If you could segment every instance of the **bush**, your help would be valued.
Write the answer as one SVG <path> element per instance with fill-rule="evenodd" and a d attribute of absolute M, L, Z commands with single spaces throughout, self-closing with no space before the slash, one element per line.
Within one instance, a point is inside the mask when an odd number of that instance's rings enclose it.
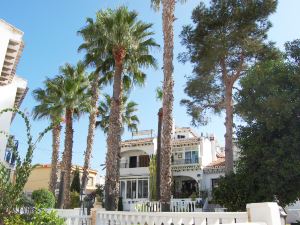
<path fill-rule="evenodd" d="M 56 212 L 54 211 L 47 212 L 45 209 L 39 209 L 39 208 L 35 210 L 35 211 L 30 217 L 30 219 L 24 219 L 26 218 L 21 216 L 23 215 L 16 214 L 4 219 L 4 225 L 39 225 L 43 224 L 52 225 L 65 225 L 64 219 L 61 218 L 57 216 Z"/>
<path fill-rule="evenodd" d="M 34 200 L 35 205 L 38 205 L 43 208 L 53 208 L 55 204 L 55 198 L 52 192 L 49 191 L 45 189 L 41 189 L 39 190 L 33 191 L 32 195 L 32 199 Z"/>
<path fill-rule="evenodd" d="M 71 200 L 71 202 L 70 207 L 72 208 L 76 208 L 80 207 L 80 196 L 78 192 L 71 192 L 70 196 Z"/>

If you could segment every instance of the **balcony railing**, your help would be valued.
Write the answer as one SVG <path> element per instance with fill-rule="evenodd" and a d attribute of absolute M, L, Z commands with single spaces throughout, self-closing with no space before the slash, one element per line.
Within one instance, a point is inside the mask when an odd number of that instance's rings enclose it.
<path fill-rule="evenodd" d="M 128 162 L 121 162 L 120 164 L 120 168 L 136 168 L 145 167 L 149 167 L 149 162 L 137 162 L 132 164 Z"/>
<path fill-rule="evenodd" d="M 195 158 L 193 159 L 180 159 L 174 160 L 172 161 L 172 165 L 177 165 L 192 164 L 198 164 L 200 160 L 198 159 L 200 158 Z"/>
<path fill-rule="evenodd" d="M 8 163 L 10 167 L 14 167 L 15 166 L 16 156 L 13 151 L 13 148 L 16 148 L 17 151 L 18 147 L 18 142 L 17 140 L 13 140 L 13 142 L 7 145 L 5 152 L 4 159 L 5 162 Z M 12 136 L 9 138 L 13 138 Z"/>

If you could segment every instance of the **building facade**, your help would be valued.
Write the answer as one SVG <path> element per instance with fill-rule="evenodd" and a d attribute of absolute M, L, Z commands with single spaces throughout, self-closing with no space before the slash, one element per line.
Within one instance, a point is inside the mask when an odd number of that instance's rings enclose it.
<path fill-rule="evenodd" d="M 36 190 L 43 189 L 48 189 L 50 180 L 51 168 L 51 164 L 42 164 L 44 165 L 39 165 L 34 168 L 31 172 L 26 184 L 23 190 L 27 196 L 31 196 L 32 192 Z M 96 190 L 96 186 L 98 178 L 97 175 L 97 170 L 89 169 L 88 183 L 87 184 L 86 191 L 87 193 L 91 193 L 92 191 Z M 56 193 L 58 194 L 59 189 L 60 185 L 60 169 L 58 169 L 57 174 L 58 178 L 56 186 Z M 80 174 L 80 180 L 83 172 L 83 167 L 74 165 L 72 167 L 72 172 L 74 172 L 78 167 Z"/>
<path fill-rule="evenodd" d="M 26 94 L 27 90 L 27 81 L 20 77 L 16 76 L 16 69 L 24 46 L 23 39 L 23 32 L 1 19 L 0 20 L 0 97 L 0 111 L 6 108 L 19 108 Z M 9 139 L 13 139 L 11 143 L 17 144 L 17 141 L 11 136 L 9 136 L 9 132 L 11 124 L 15 115 L 11 112 L 7 112 L 0 115 L 0 131 L 2 132 L 0 135 L 0 163 L 1 163 L 8 167 L 14 167 L 14 160 L 13 155 L 9 146 L 7 146 Z"/>
<path fill-rule="evenodd" d="M 214 135 L 202 135 L 198 136 L 192 129 L 187 127 L 180 128 L 176 127 L 173 135 L 172 164 L 172 175 L 173 179 L 172 194 L 173 198 L 189 198 L 193 195 L 199 196 L 201 191 L 210 194 L 213 188 L 217 186 L 218 178 L 224 174 L 225 160 L 224 153 L 224 149 L 220 147 Z M 123 206 L 125 210 L 129 210 L 130 205 L 140 201 L 144 201 L 149 200 L 150 186 L 150 175 L 149 166 L 151 157 L 156 154 L 157 144 L 157 139 L 153 137 L 149 138 L 144 138 L 128 140 L 121 142 L 121 149 L 120 172 L 120 192 L 123 202 Z"/>

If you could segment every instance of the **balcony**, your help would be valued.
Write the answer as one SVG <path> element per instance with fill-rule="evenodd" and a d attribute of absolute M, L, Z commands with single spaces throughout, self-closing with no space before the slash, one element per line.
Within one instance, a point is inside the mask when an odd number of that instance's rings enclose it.
<path fill-rule="evenodd" d="M 145 162 L 135 162 L 134 164 L 127 162 L 120 163 L 120 168 L 136 168 L 145 167 L 149 167 L 149 161 Z"/>
<path fill-rule="evenodd" d="M 13 149 L 14 147 L 17 152 L 18 146 L 18 141 L 13 139 L 12 135 L 10 138 L 12 140 L 10 140 L 8 145 L 7 146 L 5 151 L 4 160 L 10 167 L 14 167 L 15 166 L 16 156 L 14 153 Z"/>
<path fill-rule="evenodd" d="M 134 176 L 149 175 L 149 160 L 145 159 L 147 160 L 137 161 L 132 160 L 129 162 L 121 162 L 120 165 L 120 176 Z"/>
<path fill-rule="evenodd" d="M 199 158 L 194 158 L 192 159 L 182 159 L 172 160 L 172 165 L 184 165 L 195 164 L 199 164 L 200 161 Z"/>

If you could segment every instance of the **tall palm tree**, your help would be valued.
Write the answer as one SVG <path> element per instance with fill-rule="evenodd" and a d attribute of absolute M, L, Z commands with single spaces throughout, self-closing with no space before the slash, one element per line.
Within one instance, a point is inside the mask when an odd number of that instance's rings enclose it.
<path fill-rule="evenodd" d="M 150 30 L 152 24 L 143 23 L 137 19 L 137 13 L 133 11 L 128 11 L 127 7 L 121 7 L 115 10 L 110 9 L 103 11 L 99 11 L 96 16 L 96 21 L 93 22 L 97 35 L 91 38 L 91 46 L 95 49 L 101 46 L 102 51 L 103 58 L 112 59 L 110 67 L 114 71 L 112 75 L 113 83 L 113 93 L 111 103 L 111 108 L 109 120 L 109 125 L 107 141 L 106 170 L 105 195 L 105 205 L 107 210 L 117 210 L 119 192 L 119 174 L 120 152 L 120 146 L 122 130 L 122 118 L 121 114 L 122 108 L 123 83 L 125 80 L 129 83 L 143 84 L 146 75 L 141 71 L 141 67 L 145 68 L 156 66 L 156 61 L 150 53 L 150 48 L 158 46 L 155 41 L 150 37 L 154 34 Z M 93 21 L 91 18 L 89 21 Z"/>
<path fill-rule="evenodd" d="M 54 80 L 56 91 L 60 94 L 61 98 L 60 100 L 63 107 L 65 107 L 65 143 L 61 168 L 61 182 L 63 182 L 63 187 L 60 194 L 63 200 L 63 204 L 61 201 L 59 207 L 69 208 L 70 204 L 70 194 L 71 172 L 72 161 L 73 139 L 73 121 L 74 117 L 77 118 L 84 112 L 90 111 L 90 95 L 88 91 L 89 81 L 87 75 L 85 71 L 85 66 L 82 62 L 78 62 L 76 66 L 74 66 L 67 64 L 60 68 L 60 75 L 55 78 Z"/>
<path fill-rule="evenodd" d="M 81 192 L 85 191 L 87 183 L 88 173 L 90 165 L 90 161 L 93 149 L 95 130 L 96 119 L 97 115 L 98 101 L 100 93 L 100 84 L 104 84 L 107 78 L 106 73 L 113 61 L 111 57 L 107 57 L 107 54 L 104 54 L 105 51 L 102 44 L 94 46 L 94 38 L 97 37 L 97 26 L 92 19 L 87 19 L 87 25 L 77 32 L 82 36 L 84 41 L 79 47 L 78 52 L 83 50 L 86 52 L 84 61 L 86 65 L 94 68 L 95 70 L 92 77 L 91 84 L 91 96 L 92 94 L 91 103 L 91 109 L 89 117 L 89 122 L 87 140 L 83 170 L 81 181 Z M 102 73 L 103 77 L 100 76 Z"/>
<path fill-rule="evenodd" d="M 138 111 L 137 106 L 138 104 L 132 101 L 128 101 L 128 97 L 123 95 L 122 100 L 122 110 L 121 108 L 122 120 L 123 124 L 122 125 L 124 131 L 124 126 L 127 126 L 128 131 L 137 131 L 138 129 L 139 120 L 136 114 L 134 114 Z M 99 119 L 96 123 L 96 127 L 100 127 L 104 132 L 104 133 L 108 133 L 109 127 L 109 119 L 111 102 L 111 98 L 108 94 L 104 94 L 103 97 L 104 97 L 102 101 L 100 102 L 98 110 L 98 115 Z"/>
<path fill-rule="evenodd" d="M 162 123 L 163 109 L 164 108 L 160 107 L 158 113 L 158 122 L 157 143 L 156 162 L 156 196 L 159 201 L 160 198 L 160 180 L 161 162 L 161 141 Z M 156 89 L 156 96 L 157 100 L 162 101 L 163 93 L 161 86 Z"/>
<path fill-rule="evenodd" d="M 168 211 L 170 210 L 169 206 L 171 198 L 171 186 L 172 182 L 171 167 L 172 141 L 173 118 L 172 114 L 173 108 L 173 100 L 174 102 L 173 89 L 174 84 L 173 77 L 173 58 L 174 38 L 173 27 L 175 6 L 176 0 L 151 0 L 151 6 L 156 10 L 160 9 L 160 4 L 162 4 L 162 14 L 163 28 L 164 42 L 163 65 L 164 78 L 163 87 L 163 112 L 162 127 L 163 125 L 162 138 L 161 161 L 161 177 L 164 177 L 161 180 L 160 185 L 162 208 L 163 211 Z M 181 2 L 185 2 L 187 0 L 180 0 Z"/>
<path fill-rule="evenodd" d="M 63 107 L 59 103 L 60 96 L 58 94 L 52 87 L 52 82 L 48 77 L 44 83 L 45 89 L 39 88 L 33 91 L 33 95 L 34 99 L 39 103 L 35 106 L 33 110 L 33 115 L 34 119 L 50 119 L 51 123 L 55 124 L 52 130 L 52 152 L 51 169 L 49 186 L 49 190 L 54 194 L 55 194 L 56 185 L 57 181 L 57 170 L 59 154 L 60 141 L 61 127 L 60 121 L 64 111 Z"/>

